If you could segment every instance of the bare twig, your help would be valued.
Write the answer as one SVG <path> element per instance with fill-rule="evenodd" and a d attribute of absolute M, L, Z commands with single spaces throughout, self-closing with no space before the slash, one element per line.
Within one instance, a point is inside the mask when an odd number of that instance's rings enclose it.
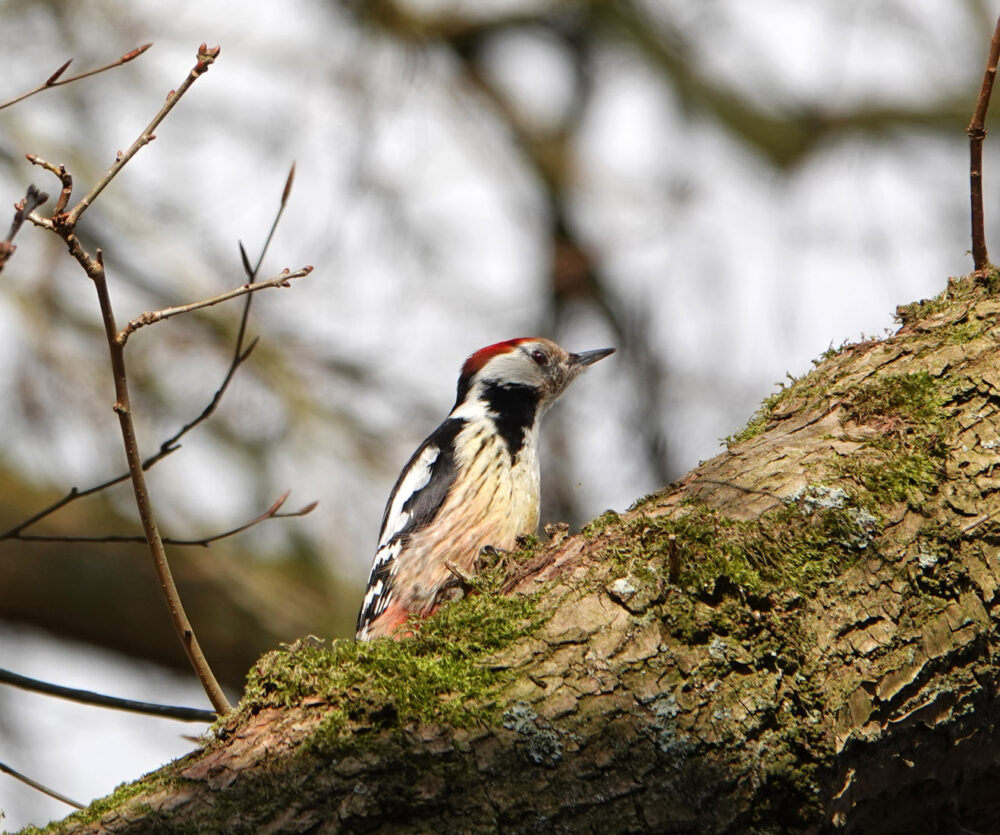
<path fill-rule="evenodd" d="M 314 501 L 296 511 L 286 512 L 279 512 L 289 495 L 289 491 L 285 491 L 268 510 L 245 523 L 223 532 L 205 537 L 192 539 L 182 539 L 167 537 L 160 538 L 165 545 L 180 546 L 194 546 L 207 547 L 216 542 L 243 532 L 265 521 L 273 519 L 302 517 L 312 512 L 319 503 Z M 140 544 L 146 542 L 145 536 L 119 535 L 115 534 L 90 536 L 16 534 L 9 538 L 29 542 L 54 542 L 128 544 Z"/>
<path fill-rule="evenodd" d="M 971 520 L 961 527 L 961 530 L 963 534 L 971 533 L 974 529 L 986 522 L 991 520 L 997 516 L 1000 511 L 985 515 L 982 515 Z"/>
<path fill-rule="evenodd" d="M 157 452 L 145 459 L 142 464 L 143 471 L 147 471 L 158 462 L 180 448 L 180 440 L 189 432 L 208 419 L 216 410 L 238 369 L 250 356 L 259 341 L 255 338 L 244 349 L 252 294 L 247 294 L 245 301 L 231 361 L 222 381 L 205 407 L 197 416 L 180 427 L 173 435 L 162 441 Z M 84 489 L 73 487 L 59 499 L 6 531 L 0 533 L 0 541 L 19 537 L 21 532 L 74 501 L 97 493 L 130 479 L 126 472 Z M 285 182 L 279 207 L 255 266 L 251 267 L 245 249 L 241 243 L 239 247 L 242 262 L 250 283 L 254 282 L 271 242 L 288 200 L 294 179 L 295 167 L 293 162 Z M 66 170 L 39 160 L 35 162 L 60 176 Z M 42 227 L 53 228 L 51 221 L 36 216 L 30 219 Z M 28 157 L 34 162 L 37 158 Z"/>
<path fill-rule="evenodd" d="M 1000 19 L 999 17 L 992 39 L 983 81 L 976 107 L 967 129 L 970 140 L 970 186 L 972 251 L 976 270 L 982 270 L 989 266 L 989 262 L 985 236 L 982 176 L 982 154 L 984 141 L 987 134 L 985 122 L 1000 55 Z"/>
<path fill-rule="evenodd" d="M 49 77 L 45 82 L 37 87 L 14 98 L 0 104 L 0 111 L 40 92 L 77 81 L 117 67 L 129 62 L 136 58 L 152 46 L 152 43 L 147 43 L 124 54 L 118 59 L 103 66 L 64 79 L 60 78 L 73 60 L 68 60 L 53 73 Z"/>
<path fill-rule="evenodd" d="M 239 287 L 213 297 L 157 311 L 145 312 L 133 320 L 117 334 L 116 340 L 120 345 L 124 345 L 132 333 L 141 328 L 169 318 L 228 301 L 257 291 L 274 287 L 288 287 L 291 280 L 309 275 L 313 269 L 310 265 L 293 272 L 285 269 L 278 276 L 259 283 L 247 283 Z"/>
<path fill-rule="evenodd" d="M 118 173 L 135 155 L 139 150 L 155 138 L 154 131 L 196 80 L 205 73 L 220 53 L 220 47 L 208 47 L 202 43 L 197 54 L 197 62 L 179 88 L 169 93 L 164 105 L 131 146 L 123 153 L 119 152 L 114 163 L 83 198 L 75 205 L 62 222 L 71 230 L 89 206 Z"/>
<path fill-rule="evenodd" d="M 154 137 L 152 132 L 199 76 L 205 72 L 220 52 L 218 47 L 209 49 L 203 43 L 198 51 L 196 63 L 179 89 L 170 93 L 166 103 L 125 154 L 119 154 L 116 162 L 69 213 L 58 214 L 47 220 L 32 212 L 28 217 L 32 222 L 59 235 L 66 244 L 70 254 L 80 265 L 93 282 L 96 290 L 109 349 L 116 399 L 113 407 L 118 416 L 129 473 L 140 521 L 161 589 L 173 624 L 191 664 L 217 713 L 225 714 L 231 707 L 204 655 L 185 611 L 175 584 L 157 524 L 146 482 L 131 411 L 131 404 L 124 357 L 124 344 L 117 341 L 118 331 L 109 292 L 102 252 L 98 249 L 94 257 L 89 254 L 73 231 L 79 217 L 128 161 Z"/>
<path fill-rule="evenodd" d="M 29 691 L 41 693 L 81 703 L 184 721 L 199 722 L 214 722 L 215 712 L 201 709 L 157 704 L 109 696 L 91 691 L 58 685 L 25 676 L 0 668 L 0 682 Z"/>
<path fill-rule="evenodd" d="M 213 706 L 220 715 L 228 712 L 231 707 L 204 655 L 185 611 L 175 584 L 159 532 L 147 487 L 131 412 L 131 404 L 124 359 L 124 346 L 116 341 L 117 331 L 105 274 L 102 252 L 98 249 L 94 260 L 83 259 L 81 263 L 94 281 L 110 351 L 116 398 L 114 409 L 118 417 L 138 512 L 153 563 L 172 621 L 187 655 Z M 68 234 L 66 239 L 71 251 L 79 260 L 83 249 L 74 235 Z"/>
<path fill-rule="evenodd" d="M 11 227 L 7 236 L 0 244 L 0 272 L 16 249 L 13 241 L 24 221 L 36 208 L 45 203 L 48 198 L 47 194 L 38 190 L 34 185 L 29 185 L 25 197 L 14 206 L 15 212 Z"/>
<path fill-rule="evenodd" d="M 675 583 L 681 572 L 681 561 L 675 533 L 667 536 L 668 542 L 668 552 L 669 580 Z"/>
<path fill-rule="evenodd" d="M 279 206 L 255 266 L 251 267 L 248 256 L 242 242 L 238 243 L 242 264 L 249 283 L 253 284 L 256 279 L 288 201 L 294 181 L 295 173 L 295 163 L 293 162 L 289 170 L 282 193 Z M 252 300 L 252 295 L 247 295 L 245 302 L 237 336 L 235 352 L 239 353 L 245 337 Z"/>
<path fill-rule="evenodd" d="M 49 171 L 59 178 L 63 187 L 61 191 L 59 199 L 53 208 L 53 216 L 60 215 L 64 212 L 72 192 L 73 182 L 72 177 L 66 169 L 64 165 L 55 165 L 44 160 L 33 154 L 26 154 L 26 159 L 32 164 L 43 168 Z"/>
<path fill-rule="evenodd" d="M 54 790 L 49 788 L 19 772 L 2 762 L 0 762 L 0 771 L 7 774 L 12 777 L 46 795 L 77 809 L 82 809 L 87 808 L 82 804 L 69 798 Z"/>

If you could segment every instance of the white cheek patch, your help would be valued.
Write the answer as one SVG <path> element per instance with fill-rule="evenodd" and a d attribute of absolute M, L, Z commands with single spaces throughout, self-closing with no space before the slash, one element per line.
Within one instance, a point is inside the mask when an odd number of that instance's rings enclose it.
<path fill-rule="evenodd" d="M 428 485 L 431 478 L 433 465 L 440 455 L 440 449 L 433 445 L 428 445 L 408 469 L 392 498 L 389 511 L 379 541 L 379 552 L 406 526 L 411 514 L 404 510 L 404 505 L 415 494 Z M 377 553 L 375 561 L 378 566 L 380 560 Z"/>
<path fill-rule="evenodd" d="M 479 374 L 479 379 L 501 381 L 505 384 L 529 386 L 535 388 L 542 386 L 545 381 L 545 375 L 523 351 L 523 347 L 517 350 L 498 355 L 488 361 Z"/>

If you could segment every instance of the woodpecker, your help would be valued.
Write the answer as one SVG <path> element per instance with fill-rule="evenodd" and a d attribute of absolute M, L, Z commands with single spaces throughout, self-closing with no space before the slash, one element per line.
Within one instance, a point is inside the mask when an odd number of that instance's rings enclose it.
<path fill-rule="evenodd" d="M 367 589 L 357 622 L 357 640 L 392 635 L 411 616 L 425 616 L 434 610 L 443 587 L 457 572 L 470 573 L 482 548 L 512 549 L 519 535 L 534 533 L 538 525 L 540 480 L 537 444 L 539 419 L 584 369 L 615 351 L 612 347 L 571 354 L 546 338 L 516 338 L 485 347 L 470 356 L 461 368 L 455 404 L 447 418 L 416 450 L 397 479 L 386 506 Z"/>

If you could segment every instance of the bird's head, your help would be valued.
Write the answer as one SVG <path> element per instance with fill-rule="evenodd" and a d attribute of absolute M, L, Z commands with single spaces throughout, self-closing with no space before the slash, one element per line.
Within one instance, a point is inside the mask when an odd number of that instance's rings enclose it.
<path fill-rule="evenodd" d="M 513 339 L 491 345 L 476 352 L 466 360 L 459 378 L 456 407 L 470 397 L 480 398 L 490 390 L 497 388 L 530 392 L 535 399 L 538 414 L 544 412 L 579 374 L 590 365 L 614 352 L 613 347 L 570 354 L 551 340 L 536 337 Z"/>

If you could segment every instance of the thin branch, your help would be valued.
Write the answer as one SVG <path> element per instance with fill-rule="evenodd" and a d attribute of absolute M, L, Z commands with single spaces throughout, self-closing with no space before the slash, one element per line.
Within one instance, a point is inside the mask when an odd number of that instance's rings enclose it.
<path fill-rule="evenodd" d="M 259 341 L 255 339 L 241 354 L 235 354 L 223 382 L 216 391 L 210 401 L 198 416 L 185 424 L 171 436 L 162 442 L 157 452 L 144 459 L 142 463 L 143 472 L 147 471 L 161 460 L 181 448 L 180 439 L 214 413 L 238 367 L 248 359 Z M 21 538 L 21 532 L 74 501 L 97 493 L 125 482 L 130 478 L 130 473 L 125 472 L 84 489 L 73 487 L 62 497 L 33 515 L 0 534 L 0 541 Z"/>
<path fill-rule="evenodd" d="M 669 581 L 676 582 L 680 574 L 681 568 L 681 561 L 676 536 L 676 534 L 669 534 L 667 538 L 669 551 L 668 549 Z"/>
<path fill-rule="evenodd" d="M 82 809 L 86 808 L 83 804 L 71 799 L 52 789 L 24 775 L 2 762 L 0 762 L 0 772 L 3 772 L 25 784 L 50 797 L 78 809 Z"/>
<path fill-rule="evenodd" d="M 60 80 L 61 76 L 69 66 L 73 59 L 69 59 L 59 68 L 42 84 L 38 87 L 0 104 L 0 111 L 40 92 L 77 81 L 109 70 L 129 62 L 136 58 L 154 45 L 150 42 L 143 45 L 124 54 L 116 60 L 103 66 Z"/>
<path fill-rule="evenodd" d="M 222 381 L 205 407 L 197 416 L 180 427 L 173 435 L 162 441 L 157 452 L 145 459 L 142 464 L 143 471 L 147 471 L 158 462 L 180 448 L 180 440 L 189 432 L 208 419 L 216 410 L 238 369 L 250 356 L 258 343 L 256 338 L 244 348 L 252 294 L 247 294 L 245 301 L 231 361 Z M 0 533 L 0 541 L 19 537 L 21 532 L 75 500 L 86 497 L 127 481 L 131 476 L 126 472 L 84 489 L 73 487 L 61 498 L 4 532 Z M 285 182 L 279 207 L 255 266 L 251 268 L 245 249 L 241 242 L 239 248 L 242 262 L 250 284 L 254 282 L 271 242 L 288 200 L 294 179 L 295 167 L 293 162 Z M 54 226 L 51 221 L 36 215 L 29 219 L 38 225 L 54 230 Z M 58 174 L 60 170 L 39 159 L 37 163 Z"/>
<path fill-rule="evenodd" d="M 162 536 L 163 545 L 208 547 L 213 543 L 239 534 L 265 521 L 273 519 L 302 517 L 312 512 L 319 503 L 314 501 L 296 511 L 286 512 L 279 512 L 290 494 L 286 490 L 267 511 L 240 525 L 220 533 L 197 539 L 180 539 Z M 143 544 L 147 541 L 143 535 L 120 535 L 116 534 L 93 536 L 17 534 L 9 538 L 27 542 L 99 543 L 122 544 Z"/>
<path fill-rule="evenodd" d="M 172 706 L 120 698 L 97 693 L 92 691 L 58 685 L 21 675 L 5 669 L 0 668 L 0 682 L 29 691 L 41 693 L 85 704 L 190 722 L 213 722 L 217 715 L 212 711 L 195 708 Z"/>
<path fill-rule="evenodd" d="M 13 241 L 27 217 L 48 199 L 48 194 L 40 191 L 33 185 L 29 185 L 25 197 L 19 202 L 14 205 L 15 213 L 8 235 L 0 244 L 0 271 L 2 271 L 5 265 L 16 249 Z"/>
<path fill-rule="evenodd" d="M 159 452 L 143 465 L 147 468 L 179 447 L 178 442 L 187 433 L 210 417 L 218 407 L 238 369 L 249 357 L 258 343 L 258 338 L 254 338 L 244 350 L 244 346 L 253 294 L 247 294 L 245 300 L 230 365 L 221 383 L 207 405 L 198 416 L 184 425 L 172 436 L 162 443 Z M 289 198 L 295 175 L 295 164 L 293 161 L 286 179 L 278 209 L 255 266 L 251 270 L 245 248 L 239 242 L 239 249 L 243 266 L 250 284 L 254 283 L 270 245 Z"/>
<path fill-rule="evenodd" d="M 209 49 L 202 43 L 197 54 L 197 61 L 179 89 L 169 94 L 165 105 L 125 154 L 119 154 L 116 162 L 71 211 L 45 219 L 34 213 L 28 216 L 33 222 L 58 234 L 66 244 L 70 254 L 81 266 L 94 283 L 108 345 L 116 398 L 113 408 L 117 415 L 137 510 L 154 567 L 172 622 L 188 658 L 216 712 L 221 715 L 231 711 L 231 706 L 206 659 L 182 604 L 159 532 L 146 481 L 131 411 L 131 403 L 124 356 L 124 344 L 117 341 L 118 332 L 108 287 L 102 252 L 98 248 L 94 257 L 89 254 L 74 232 L 79 217 L 127 162 L 154 137 L 152 132 L 195 81 L 208 69 L 220 52 L 218 47 Z"/>
<path fill-rule="evenodd" d="M 70 250 L 92 278 L 96 288 L 110 354 L 116 399 L 113 409 L 117 413 L 139 517 L 161 589 L 173 624 L 184 649 L 216 712 L 221 715 L 231 711 L 231 706 L 209 665 L 202 651 L 177 590 L 159 532 L 146 483 L 131 411 L 131 403 L 124 358 L 124 346 L 116 340 L 118 331 L 109 294 L 101 249 L 97 250 L 96 259 L 88 260 L 76 236 L 67 232 L 65 238 Z"/>
<path fill-rule="evenodd" d="M 124 346 L 131 334 L 143 327 L 163 320 L 228 301 L 257 291 L 274 287 L 288 287 L 291 280 L 309 275 L 313 271 L 313 266 L 306 266 L 294 272 L 285 269 L 279 275 L 260 283 L 248 283 L 219 295 L 187 304 L 141 314 L 118 333 L 116 337 L 118 344 Z"/>
<path fill-rule="evenodd" d="M 254 284 L 289 199 L 295 176 L 295 162 L 293 161 L 286 179 L 279 205 L 271 226 L 255 265 L 251 268 L 248 256 L 242 242 L 239 242 L 239 249 L 243 266 L 249 283 Z M 241 348 L 246 332 L 252 300 L 252 295 L 247 295 L 245 302 L 238 331 L 235 350 L 238 355 Z M 228 384 L 228 379 L 224 382 Z"/>
<path fill-rule="evenodd" d="M 46 219 L 33 212 L 27 216 L 34 223 L 61 236 L 71 254 L 94 283 L 108 344 L 116 398 L 113 408 L 118 418 L 138 515 L 170 617 L 191 664 L 216 712 L 221 715 L 230 711 L 231 707 L 200 647 L 177 590 L 157 524 L 145 478 L 145 463 L 140 455 L 132 414 L 124 354 L 128 335 L 140 326 L 241 296 L 247 298 L 238 341 L 230 371 L 213 400 L 196 423 L 214 409 L 236 366 L 246 359 L 255 343 L 242 350 L 247 310 L 252 290 L 286 284 L 291 279 L 311 272 L 311 266 L 291 275 L 286 269 L 278 278 L 254 286 L 255 269 L 247 285 L 217 297 L 183 306 L 145 314 L 120 332 L 117 327 L 110 297 L 102 251 L 97 249 L 94 258 L 87 252 L 74 231 L 81 216 L 117 174 L 141 148 L 155 138 L 154 131 L 199 76 L 205 73 L 220 53 L 220 47 L 207 48 L 203 43 L 199 48 L 196 63 L 180 87 L 168 95 L 166 103 L 125 153 L 119 152 L 115 162 L 82 199 L 68 212 L 62 211 Z M 69 203 L 73 182 L 66 171 L 36 158 L 29 157 L 33 163 L 41 165 L 59 176 L 63 184 L 60 209 Z M 279 217 L 287 201 L 293 179 L 294 164 L 283 191 Z M 160 449 L 161 457 L 177 445 L 168 440 Z M 77 498 L 80 492 L 73 490 L 59 505 Z M 273 516 L 284 501 L 283 496 L 268 512 Z M 241 246 L 245 269 L 249 262 Z M 62 69 L 49 80 L 58 77 Z"/>
<path fill-rule="evenodd" d="M 169 93 L 163 106 L 127 151 L 118 154 L 114 163 L 67 215 L 62 222 L 71 230 L 82 215 L 102 191 L 139 150 L 155 138 L 154 131 L 196 80 L 205 73 L 220 53 L 220 46 L 209 48 L 203 43 L 199 48 L 197 55 L 197 61 L 180 87 Z"/>
<path fill-rule="evenodd" d="M 970 186 L 972 250 L 975 269 L 980 270 L 987 268 L 989 264 L 985 235 L 982 174 L 982 156 L 984 140 L 987 134 L 985 122 L 1000 55 L 1000 16 L 997 22 L 992 39 L 983 81 L 976 107 L 967 129 L 970 140 Z"/>
<path fill-rule="evenodd" d="M 36 155 L 30 153 L 25 155 L 26 159 L 32 164 L 44 168 L 59 178 L 63 188 L 59 198 L 53 209 L 53 216 L 59 215 L 64 212 L 72 193 L 73 181 L 72 177 L 63 164 L 57 166 L 42 159 Z"/>

